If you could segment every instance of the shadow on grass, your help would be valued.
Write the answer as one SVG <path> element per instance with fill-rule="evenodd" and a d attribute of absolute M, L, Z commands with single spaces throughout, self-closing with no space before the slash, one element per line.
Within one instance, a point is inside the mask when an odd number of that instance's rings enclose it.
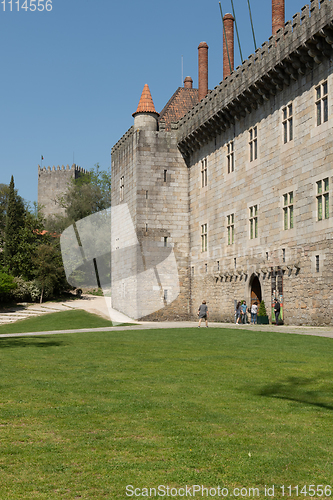
<path fill-rule="evenodd" d="M 282 382 L 278 382 L 271 384 L 265 386 L 256 393 L 261 396 L 287 400 L 307 405 L 311 405 L 329 410 L 333 410 L 333 393 L 332 374 L 325 374 L 324 378 L 319 376 L 311 378 L 291 377 Z"/>
<path fill-rule="evenodd" d="M 48 340 L 46 337 L 44 341 L 42 337 L 33 338 L 16 337 L 14 338 L 4 338 L 0 339 L 0 349 L 10 348 L 35 347 L 39 347 L 43 348 L 50 347 L 60 346 L 64 345 L 64 342 L 58 341 Z"/>

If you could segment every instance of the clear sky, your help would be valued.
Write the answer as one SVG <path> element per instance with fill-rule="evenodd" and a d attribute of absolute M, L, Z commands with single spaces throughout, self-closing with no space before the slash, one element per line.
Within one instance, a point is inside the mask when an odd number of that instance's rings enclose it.
<path fill-rule="evenodd" d="M 206 41 L 209 47 L 209 88 L 214 88 L 222 79 L 222 25 L 218 0 L 53 0 L 48 3 L 49 12 L 45 8 L 46 0 L 39 0 L 39 8 L 44 10 L 38 12 L 38 0 L 19 0 L 19 11 L 17 0 L 12 0 L 12 8 L 9 0 L 0 0 L 1 89 L 0 136 L 0 183 L 9 183 L 12 174 L 20 195 L 27 201 L 37 201 L 38 165 L 44 155 L 43 166 L 77 164 L 89 170 L 98 162 L 103 170 L 109 169 L 111 148 L 133 123 L 132 113 L 136 110 L 144 84 L 148 82 L 157 112 L 161 110 L 177 88 L 182 85 L 182 76 L 191 76 L 197 88 L 197 47 L 201 41 Z M 271 0 L 250 0 L 257 47 L 271 36 Z M 244 59 L 254 52 L 254 48 L 247 0 L 234 0 L 234 4 Z M 286 0 L 286 21 L 301 9 L 306 0 Z M 222 0 L 223 13 L 232 12 L 230 0 Z M 240 64 L 239 49 L 235 38 L 235 66 Z"/>

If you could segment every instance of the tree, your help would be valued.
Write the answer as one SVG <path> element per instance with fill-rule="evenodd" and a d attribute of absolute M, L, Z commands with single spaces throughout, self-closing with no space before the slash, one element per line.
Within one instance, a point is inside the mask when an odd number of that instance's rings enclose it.
<path fill-rule="evenodd" d="M 79 220 L 92 214 L 103 210 L 110 207 L 111 203 L 111 177 L 110 172 L 101 170 L 97 163 L 94 169 L 87 173 L 80 175 L 77 179 L 73 179 L 69 185 L 68 191 L 58 200 L 60 205 L 65 209 L 65 215 L 60 215 L 49 218 L 47 222 L 47 229 L 61 233 L 67 227 Z"/>
<path fill-rule="evenodd" d="M 11 291 L 17 287 L 13 277 L 4 272 L 0 272 L 0 300 L 8 298 L 9 295 Z"/>
<path fill-rule="evenodd" d="M 54 245 L 46 244 L 41 244 L 37 250 L 36 255 L 33 259 L 34 269 L 34 273 L 41 288 L 41 292 L 40 303 L 42 303 L 45 290 L 48 290 L 50 296 L 52 295 L 55 289 L 61 287 L 61 284 L 66 283 L 65 273 L 62 264 L 60 253 Z"/>
<path fill-rule="evenodd" d="M 24 227 L 26 211 L 25 210 L 23 199 L 16 194 L 13 175 L 11 179 L 9 186 L 7 210 L 6 211 L 6 224 L 4 234 L 4 258 L 6 266 L 12 271 L 12 267 L 14 264 L 14 259 L 18 251 L 18 247 L 20 238 L 20 229 Z"/>

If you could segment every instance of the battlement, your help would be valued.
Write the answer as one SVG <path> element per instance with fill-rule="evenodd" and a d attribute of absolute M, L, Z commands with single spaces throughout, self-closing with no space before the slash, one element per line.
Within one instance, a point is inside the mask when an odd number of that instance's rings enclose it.
<path fill-rule="evenodd" d="M 301 13 L 296 13 L 291 21 L 287 21 L 284 28 L 280 30 L 251 55 L 204 98 L 173 126 L 178 128 L 178 147 L 185 156 L 200 148 L 203 138 L 207 142 L 227 128 L 235 121 L 245 116 L 265 101 L 291 83 L 333 54 L 333 0 L 311 0 L 310 5 L 306 5 L 301 9 Z"/>
<path fill-rule="evenodd" d="M 38 171 L 39 173 L 43 172 L 68 171 L 74 171 L 79 173 L 83 173 L 84 174 L 89 172 L 78 165 L 74 164 L 70 167 L 67 163 L 66 168 L 63 164 L 60 168 L 59 164 L 56 168 L 54 165 L 51 168 L 50 166 L 46 167 L 42 167 L 38 164 Z"/>
<path fill-rule="evenodd" d="M 38 203 L 42 208 L 44 215 L 46 216 L 58 214 L 64 214 L 64 210 L 59 202 L 59 201 L 67 191 L 72 180 L 77 178 L 84 174 L 88 173 L 88 171 L 75 164 L 71 166 L 67 165 L 49 167 L 42 167 L 38 164 Z"/>

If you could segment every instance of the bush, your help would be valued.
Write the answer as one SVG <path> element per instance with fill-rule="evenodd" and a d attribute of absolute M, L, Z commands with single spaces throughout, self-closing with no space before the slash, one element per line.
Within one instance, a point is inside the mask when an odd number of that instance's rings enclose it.
<path fill-rule="evenodd" d="M 263 300 L 260 303 L 260 304 L 258 312 L 258 316 L 262 317 L 263 316 L 267 316 L 267 314 L 265 304 Z"/>
<path fill-rule="evenodd" d="M 36 280 L 29 281 L 25 281 L 22 277 L 17 277 L 13 279 L 16 284 L 16 289 L 12 291 L 11 295 L 14 300 L 18 302 L 28 301 L 29 303 L 30 301 L 34 302 L 39 300 L 41 293 L 41 291 Z"/>
<path fill-rule="evenodd" d="M 10 298 L 11 293 L 17 286 L 12 276 L 6 273 L 2 272 L 0 272 L 0 300 L 6 300 Z"/>

